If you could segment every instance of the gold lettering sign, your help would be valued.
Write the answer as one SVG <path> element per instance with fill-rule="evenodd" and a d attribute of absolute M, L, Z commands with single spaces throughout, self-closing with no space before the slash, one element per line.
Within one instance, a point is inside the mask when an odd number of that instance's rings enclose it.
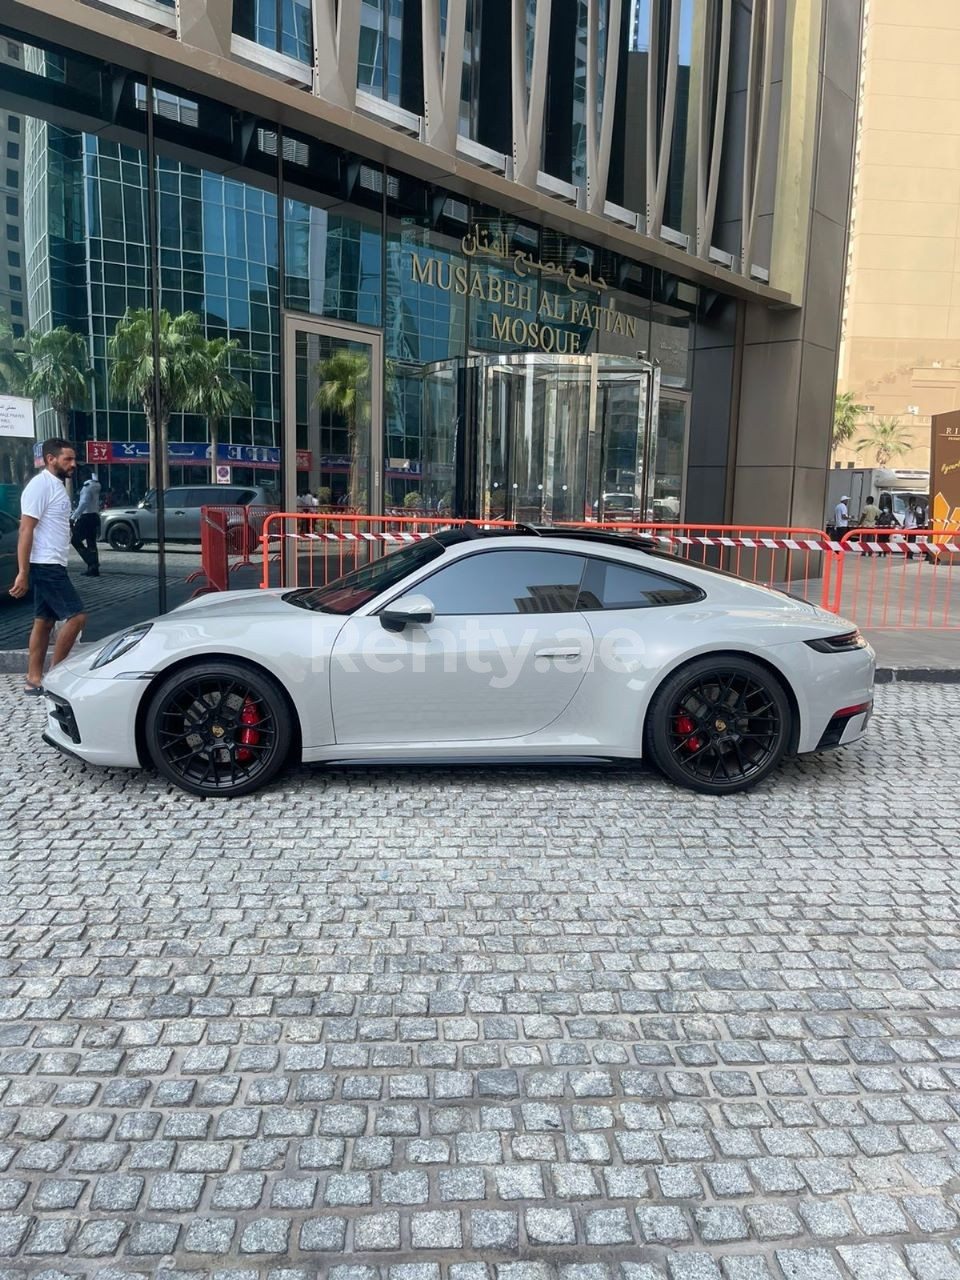
<path fill-rule="evenodd" d="M 556 325 L 572 325 L 637 339 L 637 317 L 620 312 L 614 307 L 549 293 L 541 294 L 535 319 L 507 314 L 507 311 L 530 313 L 534 308 L 534 284 L 521 282 L 473 264 L 451 264 L 449 260 L 435 256 L 424 258 L 411 252 L 411 279 L 415 283 L 489 303 L 505 309 L 491 313 L 492 336 L 494 340 L 553 353 L 574 354 L 581 350 L 581 335 Z M 528 268 L 551 274 L 566 274 L 568 288 L 586 287 L 586 279 L 571 272 L 557 270 L 554 263 L 544 264 L 524 256 L 513 261 L 517 275 L 524 277 Z M 501 259 L 509 257 L 484 244 L 483 251 Z M 605 281 L 590 279 L 590 287 L 605 287 Z M 473 246 L 473 255 L 480 250 Z"/>

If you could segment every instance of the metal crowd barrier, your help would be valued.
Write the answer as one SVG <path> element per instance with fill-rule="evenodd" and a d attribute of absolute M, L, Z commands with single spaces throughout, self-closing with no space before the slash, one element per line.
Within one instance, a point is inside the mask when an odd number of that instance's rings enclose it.
<path fill-rule="evenodd" d="M 847 531 L 825 558 L 822 595 L 823 607 L 854 620 L 863 629 L 960 629 L 960 598 L 954 588 L 953 572 L 960 564 L 960 533 L 941 529 L 891 530 L 855 528 Z"/>
<path fill-rule="evenodd" d="M 205 583 L 195 590 L 194 595 L 229 590 L 229 575 L 244 567 L 253 567 L 255 554 L 259 548 L 265 522 L 269 516 L 278 512 L 276 507 L 231 505 L 213 506 L 201 507 L 201 569 L 187 576 L 187 583 L 205 578 Z"/>
<path fill-rule="evenodd" d="M 487 528 L 516 529 L 516 522 L 491 520 L 474 521 L 436 516 L 384 516 L 273 512 L 265 518 L 261 538 L 262 587 L 321 586 L 399 546 L 424 538 L 441 529 L 457 528 L 472 522 Z M 822 554 L 829 545 L 824 531 L 806 527 L 723 525 L 651 522 L 581 522 L 555 522 L 558 528 L 644 533 L 656 539 L 663 549 L 688 561 L 719 568 L 752 581 L 805 594 L 820 576 Z"/>

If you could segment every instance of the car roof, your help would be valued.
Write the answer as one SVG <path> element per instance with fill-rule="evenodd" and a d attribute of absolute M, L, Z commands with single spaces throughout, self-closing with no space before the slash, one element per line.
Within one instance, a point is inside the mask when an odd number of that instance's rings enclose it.
<path fill-rule="evenodd" d="M 660 544 L 656 538 L 650 535 L 593 528 L 563 528 L 522 524 L 504 527 L 486 528 L 480 524 L 467 523 L 459 528 L 441 531 L 435 535 L 437 540 L 448 546 L 476 540 L 496 540 L 504 537 L 521 544 L 528 543 L 533 545 L 560 541 L 565 542 L 577 541 L 612 546 L 624 551 L 642 551 L 648 553 L 660 551 Z"/>

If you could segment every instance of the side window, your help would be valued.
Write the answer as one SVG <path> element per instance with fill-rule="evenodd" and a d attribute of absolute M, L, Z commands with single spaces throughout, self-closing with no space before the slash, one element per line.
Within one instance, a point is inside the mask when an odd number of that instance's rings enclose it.
<path fill-rule="evenodd" d="M 230 500 L 240 505 L 247 505 L 252 502 L 256 495 L 255 491 L 250 489 L 237 490 L 235 497 Z"/>
<path fill-rule="evenodd" d="M 168 512 L 175 508 L 181 508 L 189 504 L 188 499 L 190 491 L 186 488 L 182 487 L 174 487 L 164 491 L 164 508 Z"/>
<path fill-rule="evenodd" d="M 443 568 L 418 586 L 434 603 L 437 616 L 473 614 L 481 615 L 562 613 L 575 612 L 585 561 L 585 557 L 555 552 L 491 550 L 472 554 Z"/>
<path fill-rule="evenodd" d="M 611 610 L 644 608 L 691 603 L 704 598 L 699 588 L 647 569 L 610 561 L 589 559 L 578 604 L 580 610 Z"/>

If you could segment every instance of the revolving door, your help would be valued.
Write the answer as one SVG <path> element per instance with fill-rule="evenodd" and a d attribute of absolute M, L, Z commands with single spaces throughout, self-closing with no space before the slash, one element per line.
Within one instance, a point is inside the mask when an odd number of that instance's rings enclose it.
<path fill-rule="evenodd" d="M 680 501 L 668 515 L 657 509 L 652 461 L 657 455 L 659 370 L 645 361 L 607 355 L 559 356 L 529 353 L 499 356 L 474 356 L 427 365 L 424 370 L 423 483 L 440 507 L 468 517 L 540 523 L 567 521 L 676 519 Z"/>

